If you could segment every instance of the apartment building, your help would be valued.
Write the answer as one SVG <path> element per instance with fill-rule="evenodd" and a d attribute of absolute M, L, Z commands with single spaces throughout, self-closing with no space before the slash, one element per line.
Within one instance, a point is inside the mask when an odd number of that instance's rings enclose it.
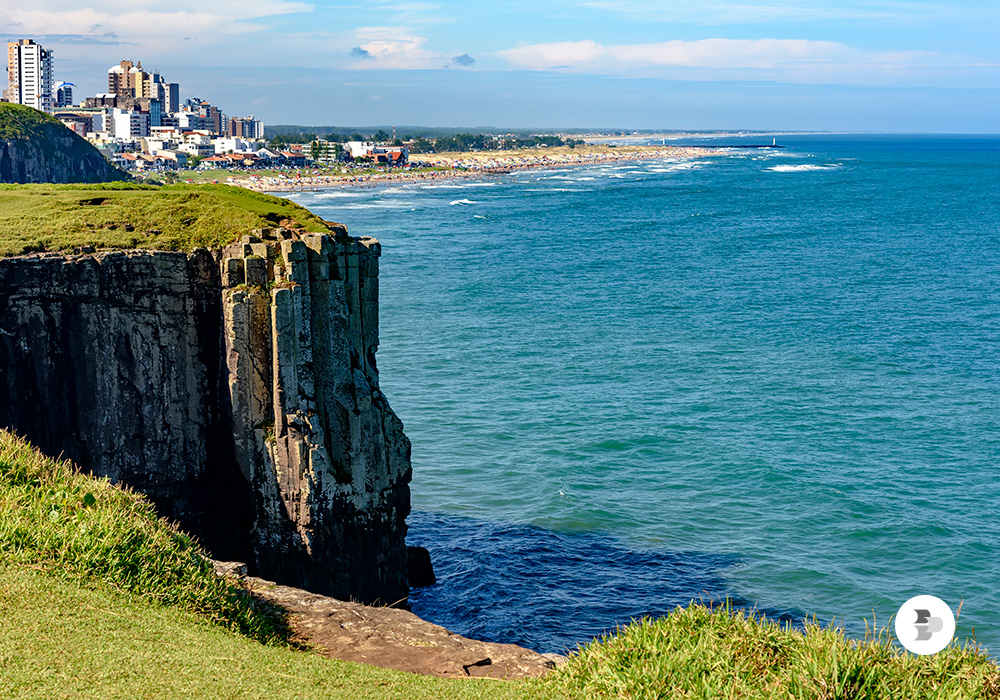
<path fill-rule="evenodd" d="M 8 88 L 3 94 L 6 101 L 27 105 L 50 114 L 54 108 L 53 81 L 53 52 L 44 48 L 30 39 L 21 39 L 15 42 L 8 42 Z"/>

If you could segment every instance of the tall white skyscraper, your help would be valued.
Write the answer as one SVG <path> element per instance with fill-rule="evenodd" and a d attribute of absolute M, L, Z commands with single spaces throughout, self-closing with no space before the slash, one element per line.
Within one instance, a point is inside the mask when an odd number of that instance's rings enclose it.
<path fill-rule="evenodd" d="M 53 52 L 45 49 L 30 39 L 22 39 L 16 42 L 8 42 L 8 88 L 3 94 L 7 101 L 27 105 L 46 112 L 51 113 L 54 107 L 53 82 Z"/>

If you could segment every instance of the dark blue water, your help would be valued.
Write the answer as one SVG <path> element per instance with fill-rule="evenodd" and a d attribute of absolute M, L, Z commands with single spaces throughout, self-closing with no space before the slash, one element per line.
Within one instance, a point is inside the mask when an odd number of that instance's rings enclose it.
<path fill-rule="evenodd" d="M 691 599 L 730 597 L 780 616 L 815 615 L 858 634 L 875 611 L 882 625 L 908 597 L 928 592 L 962 608 L 957 634 L 1000 647 L 1000 479 L 1000 283 L 1000 139 L 987 137 L 782 137 L 783 151 L 738 151 L 686 161 L 654 161 L 513 174 L 498 179 L 294 195 L 297 202 L 382 242 L 380 382 L 414 443 L 412 542 L 431 548 L 441 582 L 413 595 L 414 611 L 459 632 L 551 650 L 570 647 L 637 615 L 662 613 Z"/>

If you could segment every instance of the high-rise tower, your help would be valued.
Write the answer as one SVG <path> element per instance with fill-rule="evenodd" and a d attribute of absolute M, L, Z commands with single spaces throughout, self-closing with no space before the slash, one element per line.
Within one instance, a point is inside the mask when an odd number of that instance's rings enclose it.
<path fill-rule="evenodd" d="M 4 97 L 7 101 L 27 105 L 46 112 L 51 113 L 54 107 L 53 86 L 53 51 L 45 49 L 30 39 L 21 39 L 16 42 L 8 42 L 8 88 L 4 93 Z"/>

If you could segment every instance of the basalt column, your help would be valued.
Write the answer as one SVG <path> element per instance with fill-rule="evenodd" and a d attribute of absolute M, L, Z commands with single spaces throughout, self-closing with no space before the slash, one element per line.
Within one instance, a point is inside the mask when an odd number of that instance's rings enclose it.
<path fill-rule="evenodd" d="M 374 238 L 353 239 L 343 235 L 308 235 L 300 240 L 263 241 L 250 236 L 224 250 L 222 258 L 224 339 L 237 462 L 256 499 L 251 548 L 255 568 L 265 576 L 330 595 L 368 602 L 397 603 L 407 598 L 405 520 L 409 510 L 410 445 L 379 387 L 375 356 L 378 345 L 378 243 Z"/>

